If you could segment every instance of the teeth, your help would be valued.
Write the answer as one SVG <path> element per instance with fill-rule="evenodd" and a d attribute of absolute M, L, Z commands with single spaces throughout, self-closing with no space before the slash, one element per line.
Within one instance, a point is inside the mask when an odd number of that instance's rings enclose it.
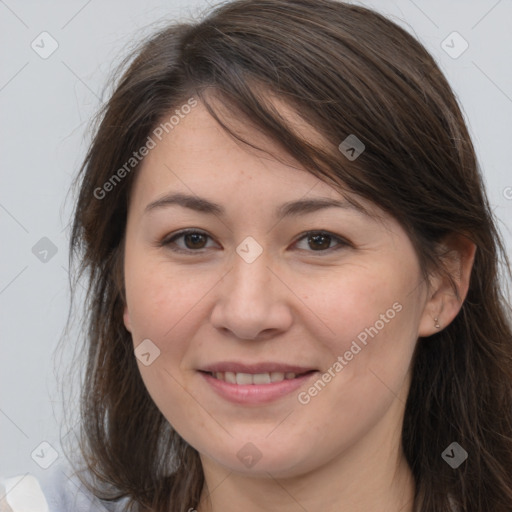
<path fill-rule="evenodd" d="M 263 374 L 255 374 L 252 378 L 253 383 L 256 384 L 267 384 L 271 383 L 271 377 L 269 373 L 265 373 Z"/>
<path fill-rule="evenodd" d="M 237 373 L 236 376 L 236 383 L 239 385 L 244 385 L 251 384 L 253 383 L 253 379 L 251 375 L 250 374 L 242 373 Z"/>
<path fill-rule="evenodd" d="M 228 372 L 216 372 L 212 374 L 216 379 L 233 384 L 243 385 L 260 384 L 268 384 L 282 381 L 286 379 L 294 379 L 297 375 L 292 372 L 277 372 L 253 374 Z"/>
<path fill-rule="evenodd" d="M 221 376 L 223 375 L 222 373 L 218 373 L 217 376 L 218 379 L 223 380 L 224 380 L 229 383 L 236 384 L 236 374 L 232 372 L 225 372 L 224 377 Z M 219 374 L 220 376 L 220 377 L 218 376 Z"/>

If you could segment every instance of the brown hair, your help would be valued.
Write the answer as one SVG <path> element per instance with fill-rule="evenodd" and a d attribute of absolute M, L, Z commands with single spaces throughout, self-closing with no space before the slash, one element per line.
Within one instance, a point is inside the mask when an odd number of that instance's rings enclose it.
<path fill-rule="evenodd" d="M 331 0 L 238 0 L 217 7 L 203 20 L 191 23 L 172 23 L 143 42 L 125 66 L 113 94 L 100 113 L 96 132 L 78 178 L 79 189 L 71 240 L 71 260 L 80 259 L 78 278 L 86 275 L 88 282 L 84 336 L 87 359 L 81 394 L 80 449 L 89 472 L 96 477 L 92 492 L 105 499 L 127 498 L 131 507 L 147 507 L 157 511 L 183 511 L 197 507 L 204 480 L 199 454 L 174 431 L 153 402 L 141 379 L 130 337 L 123 324 L 123 242 L 130 188 L 137 166 L 114 183 L 105 199 L 98 198 L 98 192 L 147 140 L 158 123 L 192 96 L 199 98 L 228 133 L 239 139 L 208 102 L 208 93 L 213 91 L 222 104 L 266 133 L 317 177 L 373 202 L 399 220 L 414 244 L 425 276 L 442 264 L 436 245 L 449 233 L 466 234 L 477 246 L 468 294 L 457 317 L 445 328 L 428 339 L 419 339 L 414 353 L 412 379 L 403 422 L 402 445 L 416 483 L 415 509 L 419 512 L 450 512 L 449 494 L 461 512 L 509 512 L 512 507 L 512 343 L 510 313 L 499 279 L 500 256 L 508 279 L 511 270 L 485 193 L 473 146 L 455 96 L 432 57 L 415 38 L 384 16 L 362 7 Z M 301 138 L 265 99 L 265 91 L 282 99 L 325 138 L 321 148 Z M 454 471 L 440 455 L 455 440 L 470 454 L 464 464 Z M 352 133 L 367 147 L 357 160 L 349 163 L 337 146 Z"/>

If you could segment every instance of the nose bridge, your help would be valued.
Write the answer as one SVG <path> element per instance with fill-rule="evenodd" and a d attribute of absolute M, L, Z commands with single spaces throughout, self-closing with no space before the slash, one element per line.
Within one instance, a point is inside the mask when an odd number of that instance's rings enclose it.
<path fill-rule="evenodd" d="M 248 299 L 252 294 L 261 299 L 259 293 L 267 289 L 271 279 L 271 273 L 268 267 L 271 263 L 269 259 L 269 251 L 264 249 L 256 239 L 251 236 L 246 236 L 236 248 L 232 258 L 233 265 L 230 278 L 233 294 L 241 294 L 241 298 L 246 295 Z"/>
<path fill-rule="evenodd" d="M 233 259 L 233 264 L 232 271 L 228 274 L 229 286 L 229 298 L 232 299 L 232 306 L 239 306 L 245 307 L 247 302 L 253 303 L 253 307 L 260 308 L 268 302 L 272 295 L 272 273 L 269 268 L 270 262 L 266 252 L 254 257 L 254 253 L 251 254 L 252 248 L 247 254 L 247 259 L 244 254 L 240 255 L 241 250 L 239 245 Z"/>

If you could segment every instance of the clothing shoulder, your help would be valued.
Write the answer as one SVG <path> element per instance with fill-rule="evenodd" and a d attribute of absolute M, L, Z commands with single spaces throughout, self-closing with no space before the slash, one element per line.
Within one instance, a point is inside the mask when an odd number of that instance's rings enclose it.
<path fill-rule="evenodd" d="M 67 512 L 71 511 L 78 512 L 126 512 L 127 498 L 114 503 L 101 500 L 96 497 L 85 487 L 69 464 L 64 462 L 54 464 L 37 477 L 29 472 L 22 474 L 0 477 L 0 512 Z"/>

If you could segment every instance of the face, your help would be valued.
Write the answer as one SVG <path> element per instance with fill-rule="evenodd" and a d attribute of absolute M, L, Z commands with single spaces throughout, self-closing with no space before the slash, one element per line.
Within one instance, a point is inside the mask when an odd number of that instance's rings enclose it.
<path fill-rule="evenodd" d="M 234 471 L 288 477 L 314 470 L 373 438 L 375 447 L 394 431 L 399 433 L 409 382 L 409 369 L 415 343 L 427 322 L 427 296 L 416 254 L 406 233 L 396 221 L 367 201 L 359 200 L 375 217 L 352 208 L 340 192 L 310 174 L 264 136 L 240 123 L 237 128 L 245 138 L 283 158 L 283 162 L 234 141 L 210 116 L 200 103 L 148 153 L 132 187 L 125 244 L 126 328 L 131 332 L 141 375 L 151 397 L 175 430 L 206 459 Z M 339 201 L 339 206 L 304 205 L 289 206 L 298 201 Z M 181 204 L 170 196 L 177 194 L 192 196 Z"/>

